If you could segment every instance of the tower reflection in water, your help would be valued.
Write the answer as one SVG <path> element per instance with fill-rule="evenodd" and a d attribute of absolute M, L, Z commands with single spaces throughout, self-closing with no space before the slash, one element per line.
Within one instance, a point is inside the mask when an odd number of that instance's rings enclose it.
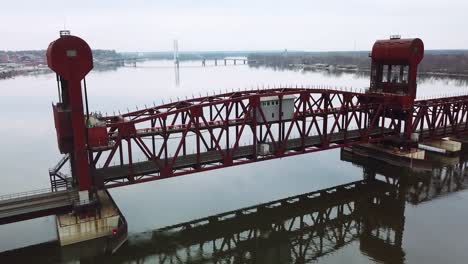
<path fill-rule="evenodd" d="M 341 159 L 363 168 L 363 180 L 262 204 L 167 227 L 156 231 L 134 235 L 113 255 L 98 255 L 95 250 L 97 245 L 86 244 L 81 246 L 60 248 L 54 244 L 46 244 L 9 252 L 0 257 L 11 258 L 12 261 L 34 255 L 48 255 L 47 259 L 55 258 L 63 261 L 80 259 L 85 262 L 116 263 L 310 263 L 339 250 L 348 244 L 357 241 L 361 252 L 376 261 L 383 263 L 405 263 L 405 255 L 402 244 L 405 222 L 404 210 L 406 202 L 418 204 L 465 188 L 467 180 L 464 160 L 425 172 L 416 172 L 359 157 L 342 149 Z"/>

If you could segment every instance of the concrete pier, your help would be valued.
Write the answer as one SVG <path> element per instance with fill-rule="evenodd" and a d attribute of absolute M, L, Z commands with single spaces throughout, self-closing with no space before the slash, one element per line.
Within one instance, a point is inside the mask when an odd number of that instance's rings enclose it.
<path fill-rule="evenodd" d="M 465 135 L 461 135 L 454 137 L 450 137 L 450 140 L 455 141 L 461 143 L 461 151 L 466 152 L 464 151 L 468 150 L 468 137 Z"/>
<path fill-rule="evenodd" d="M 443 139 L 427 141 L 422 143 L 423 144 L 419 144 L 419 147 L 428 151 L 450 155 L 460 152 L 462 148 L 462 143 L 457 141 L 452 140 L 449 138 L 443 138 Z"/>
<path fill-rule="evenodd" d="M 377 152 L 379 152 L 401 158 L 413 159 L 424 160 L 425 158 L 425 151 L 420 149 L 414 148 L 408 149 L 410 150 L 405 150 L 394 147 L 378 144 L 373 144 L 367 143 L 369 144 L 362 144 L 358 146 L 369 150 L 373 150 Z"/>
<path fill-rule="evenodd" d="M 421 170 L 427 170 L 431 169 L 431 165 L 426 159 L 426 154 L 424 150 L 413 148 L 409 150 L 404 150 L 397 148 L 385 145 L 379 144 L 374 144 L 368 143 L 354 146 L 350 148 L 344 148 L 345 151 L 349 152 L 362 157 L 370 158 L 384 162 L 391 165 Z"/>
<path fill-rule="evenodd" d="M 69 245 L 98 238 L 116 236 L 118 232 L 122 232 L 119 223 L 121 220 L 121 215 L 117 207 L 108 193 L 102 190 L 97 193 L 99 199 L 99 203 L 94 214 L 87 213 L 80 215 L 77 213 L 71 213 L 59 215 L 56 216 L 57 231 L 60 244 L 63 246 Z M 125 233 L 126 231 L 126 225 L 125 227 Z"/>
<path fill-rule="evenodd" d="M 342 153 L 350 153 L 359 157 L 368 158 L 383 162 L 394 166 L 407 168 L 411 170 L 426 171 L 430 170 L 435 167 L 440 166 L 454 165 L 459 163 L 459 157 L 457 154 L 462 151 L 462 143 L 446 138 L 444 139 L 427 141 L 419 144 L 417 148 L 411 148 L 410 150 L 406 150 L 382 144 L 371 144 L 371 143 L 356 145 L 357 146 L 343 148 Z"/>

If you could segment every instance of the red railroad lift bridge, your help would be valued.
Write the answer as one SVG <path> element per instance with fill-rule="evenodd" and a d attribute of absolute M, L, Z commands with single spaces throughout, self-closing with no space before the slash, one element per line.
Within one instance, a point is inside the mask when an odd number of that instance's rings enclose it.
<path fill-rule="evenodd" d="M 60 152 L 67 155 L 51 173 L 51 181 L 54 188 L 60 188 L 60 181 L 67 181 L 65 175 L 58 172 L 68 158 L 71 165 L 72 184 L 79 187 L 79 191 L 89 191 L 90 199 L 96 190 L 163 179 L 232 166 L 364 143 L 391 140 L 401 147 L 411 147 L 415 139 L 422 140 L 460 134 L 467 131 L 467 96 L 453 97 L 416 101 L 418 65 L 424 57 L 424 45 L 420 39 L 399 39 L 379 40 L 373 46 L 371 56 L 372 60 L 370 86 L 364 93 L 345 89 L 309 88 L 283 88 L 236 91 L 180 101 L 113 116 L 103 116 L 88 112 L 85 77 L 93 67 L 92 53 L 87 43 L 76 36 L 64 35 L 49 45 L 47 53 L 48 66 L 57 73 L 59 102 L 53 105 L 55 124 Z"/>
<path fill-rule="evenodd" d="M 85 41 L 64 31 L 59 38 L 50 44 L 47 53 L 48 66 L 57 73 L 58 102 L 52 105 L 59 150 L 65 156 L 49 171 L 52 191 L 0 196 L 0 225 L 53 214 L 57 215 L 57 227 L 60 243 L 66 245 L 88 240 L 92 237 L 112 236 L 107 248 L 113 252 L 126 240 L 127 226 L 126 220 L 106 189 L 261 161 L 371 142 L 386 142 L 402 149 L 411 148 L 420 141 L 462 134 L 468 131 L 468 95 L 427 100 L 416 100 L 418 66 L 424 55 L 424 45 L 420 39 L 399 39 L 380 40 L 373 44 L 370 87 L 363 92 L 346 89 L 283 87 L 279 88 L 235 91 L 179 101 L 112 116 L 103 116 L 89 111 L 85 77 L 93 68 L 92 50 Z M 62 168 L 70 162 L 71 174 Z"/>

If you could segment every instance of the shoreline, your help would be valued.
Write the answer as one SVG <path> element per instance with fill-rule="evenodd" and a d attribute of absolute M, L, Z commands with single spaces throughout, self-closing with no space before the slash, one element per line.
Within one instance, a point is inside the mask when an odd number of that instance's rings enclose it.
<path fill-rule="evenodd" d="M 291 64 L 287 66 L 280 65 L 264 64 L 253 64 L 249 67 L 262 67 L 274 69 L 293 70 L 301 70 L 305 72 L 309 71 L 322 72 L 348 73 L 365 74 L 370 73 L 370 68 L 360 68 L 356 67 L 352 68 L 348 67 L 340 67 L 340 65 L 329 67 L 319 66 L 313 65 L 295 64 Z M 422 75 L 426 77 L 444 77 L 465 78 L 468 80 L 468 73 L 450 72 L 423 71 L 419 71 L 417 75 Z"/>
<path fill-rule="evenodd" d="M 370 68 L 360 68 L 340 67 L 340 65 L 330 67 L 326 67 L 314 65 L 295 64 L 291 64 L 287 66 L 279 65 L 265 64 L 261 64 L 256 63 L 252 64 L 249 64 L 249 67 L 262 67 L 274 69 L 293 70 L 301 70 L 305 72 L 309 71 L 324 72 L 347 73 L 366 74 L 370 73 Z M 0 81 L 14 78 L 18 76 L 23 76 L 43 74 L 52 73 L 52 72 L 48 67 L 44 66 L 34 67 L 35 68 L 27 67 L 23 67 L 6 71 L 0 71 Z M 440 72 L 426 71 L 422 71 L 417 74 L 427 77 L 459 78 L 468 80 L 468 73 L 450 72 Z M 95 65 L 95 70 L 111 70 L 116 69 L 122 67 L 119 65 Z"/>

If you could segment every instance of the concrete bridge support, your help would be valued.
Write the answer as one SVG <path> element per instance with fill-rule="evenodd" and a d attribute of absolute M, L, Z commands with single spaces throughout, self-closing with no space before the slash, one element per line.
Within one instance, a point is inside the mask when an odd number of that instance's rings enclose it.
<path fill-rule="evenodd" d="M 102 190 L 97 192 L 98 200 L 99 201 L 97 205 L 90 205 L 94 208 L 88 209 L 84 209 L 80 212 L 79 208 L 72 213 L 57 215 L 56 219 L 58 238 L 61 246 L 65 246 L 95 239 L 108 237 L 110 241 L 119 246 L 126 240 L 127 232 L 126 222 L 124 220 L 119 210 L 108 193 L 108 192 Z M 86 206 L 84 203 L 82 206 Z"/>
<path fill-rule="evenodd" d="M 450 155 L 452 155 L 461 151 L 462 147 L 462 143 L 451 139 L 449 138 L 442 138 L 444 139 L 440 139 L 423 142 L 424 143 L 420 144 L 420 148 L 426 149 L 426 150 L 439 153 Z"/>

